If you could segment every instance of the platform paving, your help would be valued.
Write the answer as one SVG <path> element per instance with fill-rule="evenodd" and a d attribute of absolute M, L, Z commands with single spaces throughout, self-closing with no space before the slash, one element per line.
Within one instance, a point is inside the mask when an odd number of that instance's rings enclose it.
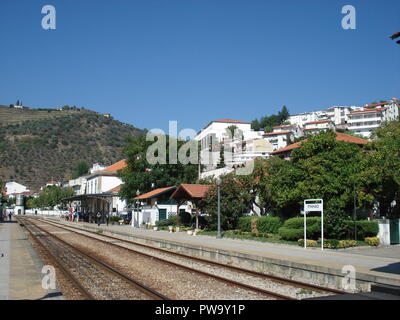
<path fill-rule="evenodd" d="M 73 224 L 78 224 L 94 230 L 97 229 L 149 239 L 178 243 L 187 246 L 206 248 L 217 252 L 220 250 L 231 252 L 235 254 L 243 254 L 266 258 L 281 262 L 291 266 L 301 266 L 301 268 L 308 268 L 315 271 L 328 273 L 334 271 L 340 274 L 344 266 L 349 265 L 355 267 L 357 277 L 368 281 L 393 285 L 400 286 L 400 246 L 396 246 L 372 248 L 360 248 L 349 250 L 334 250 L 315 248 L 305 248 L 294 246 L 253 241 L 249 240 L 229 239 L 228 238 L 218 239 L 214 237 L 201 235 L 191 236 L 185 232 L 173 233 L 166 231 L 157 231 L 134 228 L 129 225 L 110 225 L 101 224 L 99 228 L 97 224 L 81 222 L 67 222 Z"/>
<path fill-rule="evenodd" d="M 42 277 L 45 275 L 41 273 L 43 265 L 41 260 L 35 251 L 22 228 L 16 221 L 0 223 L 0 300 L 59 300 L 64 298 L 58 290 L 46 290 L 42 288 Z"/>

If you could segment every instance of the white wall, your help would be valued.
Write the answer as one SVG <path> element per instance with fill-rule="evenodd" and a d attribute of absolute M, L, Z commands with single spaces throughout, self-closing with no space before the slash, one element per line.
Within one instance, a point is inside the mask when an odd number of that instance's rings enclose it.
<path fill-rule="evenodd" d="M 16 182 L 7 182 L 5 185 L 7 191 L 6 192 L 7 196 L 8 195 L 15 193 L 20 193 L 24 192 L 29 191 L 26 186 L 23 185 Z"/>
<path fill-rule="evenodd" d="M 383 245 L 390 245 L 390 220 L 388 219 L 379 219 L 378 222 L 379 228 L 379 232 L 377 236 L 380 239 L 380 243 Z"/>

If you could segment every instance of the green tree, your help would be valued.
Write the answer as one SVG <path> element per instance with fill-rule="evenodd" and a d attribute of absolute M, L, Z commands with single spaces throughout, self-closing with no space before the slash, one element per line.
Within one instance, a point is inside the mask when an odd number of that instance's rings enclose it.
<path fill-rule="evenodd" d="M 249 212 L 251 203 L 251 195 L 248 189 L 244 187 L 241 181 L 233 174 L 229 174 L 220 177 L 221 181 L 220 186 L 220 195 L 221 225 L 222 229 L 226 230 L 235 229 L 239 219 L 244 213 Z M 215 230 L 217 227 L 217 186 L 215 182 L 208 191 L 205 198 L 203 200 L 203 206 L 205 210 L 209 215 L 208 217 L 210 228 Z"/>
<path fill-rule="evenodd" d="M 373 195 L 374 199 L 379 202 L 381 215 L 392 217 L 400 217 L 400 121 L 393 121 L 388 123 L 384 123 L 381 127 L 376 130 L 372 136 L 373 140 L 368 151 L 367 157 L 364 158 L 364 165 L 365 169 L 363 173 L 359 175 L 359 179 L 367 186 L 364 191 Z M 391 205 L 395 199 L 396 206 Z"/>
<path fill-rule="evenodd" d="M 365 191 L 362 181 L 357 180 L 358 176 L 362 173 L 364 168 L 363 161 L 365 154 L 357 144 L 336 141 L 334 132 L 329 131 L 312 136 L 297 149 L 293 150 L 291 161 L 274 158 L 270 159 L 269 163 L 267 183 L 269 192 L 269 197 L 273 203 L 273 207 L 282 215 L 291 216 L 298 214 L 304 199 L 315 198 L 323 198 L 328 208 L 332 200 L 337 207 L 347 212 L 352 211 L 354 186 L 357 182 L 359 193 L 358 199 L 365 204 L 371 204 L 371 197 Z"/>
<path fill-rule="evenodd" d="M 79 161 L 75 166 L 75 168 L 72 175 L 72 178 L 75 179 L 84 175 L 88 173 L 90 168 L 89 164 L 84 161 Z"/>
<path fill-rule="evenodd" d="M 178 150 L 185 144 L 185 141 L 178 140 L 171 138 L 171 140 L 166 137 L 166 152 L 165 156 L 166 164 L 150 164 L 147 160 L 146 153 L 149 148 L 154 142 L 146 140 L 145 136 L 134 138 L 130 138 L 128 147 L 124 150 L 127 157 L 127 167 L 119 172 L 123 185 L 119 194 L 130 203 L 136 195 L 138 189 L 141 194 L 147 192 L 154 188 L 158 188 L 176 185 L 183 183 L 193 183 L 197 180 L 198 168 L 198 164 L 183 164 L 178 160 L 176 164 L 169 162 L 169 142 L 176 142 Z M 198 153 L 197 148 L 195 153 Z"/>
<path fill-rule="evenodd" d="M 225 162 L 224 149 L 224 145 L 225 144 L 221 143 L 220 148 L 220 155 L 219 160 L 217 166 L 217 168 L 224 168 L 225 166 Z"/>

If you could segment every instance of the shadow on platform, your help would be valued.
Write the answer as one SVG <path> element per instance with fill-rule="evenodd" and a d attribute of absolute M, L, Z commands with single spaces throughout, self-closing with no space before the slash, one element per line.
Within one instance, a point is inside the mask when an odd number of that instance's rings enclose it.
<path fill-rule="evenodd" d="M 398 263 L 393 263 L 386 266 L 372 269 L 370 270 L 375 271 L 381 272 L 395 274 L 400 274 L 400 262 L 396 262 Z"/>

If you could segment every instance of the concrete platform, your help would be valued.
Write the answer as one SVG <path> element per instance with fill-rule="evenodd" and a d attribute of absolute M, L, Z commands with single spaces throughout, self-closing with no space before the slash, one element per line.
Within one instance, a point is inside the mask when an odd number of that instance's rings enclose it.
<path fill-rule="evenodd" d="M 229 239 L 218 239 L 214 237 L 197 235 L 192 237 L 184 232 L 176 233 L 170 233 L 166 231 L 157 231 L 134 228 L 128 225 L 103 225 L 99 227 L 95 224 L 60 221 L 65 223 L 93 230 L 101 229 L 106 234 L 124 237 L 139 243 L 143 243 L 163 248 L 230 264 L 238 265 L 254 270 L 316 284 L 343 289 L 342 281 L 346 273 L 343 269 L 344 266 L 353 266 L 356 272 L 355 278 L 358 291 L 369 291 L 371 282 L 395 286 L 400 286 L 400 257 L 400 246 L 376 248 L 361 248 L 350 250 L 334 250 L 315 248 L 305 249 L 301 247 L 287 245 L 267 243 L 247 240 Z"/>
<path fill-rule="evenodd" d="M 43 263 L 35 251 L 22 228 L 15 220 L 10 222 L 0 223 L 0 300 L 59 300 L 64 298 L 58 290 L 46 290 L 42 288 L 42 279 L 45 274 L 41 274 Z"/>

